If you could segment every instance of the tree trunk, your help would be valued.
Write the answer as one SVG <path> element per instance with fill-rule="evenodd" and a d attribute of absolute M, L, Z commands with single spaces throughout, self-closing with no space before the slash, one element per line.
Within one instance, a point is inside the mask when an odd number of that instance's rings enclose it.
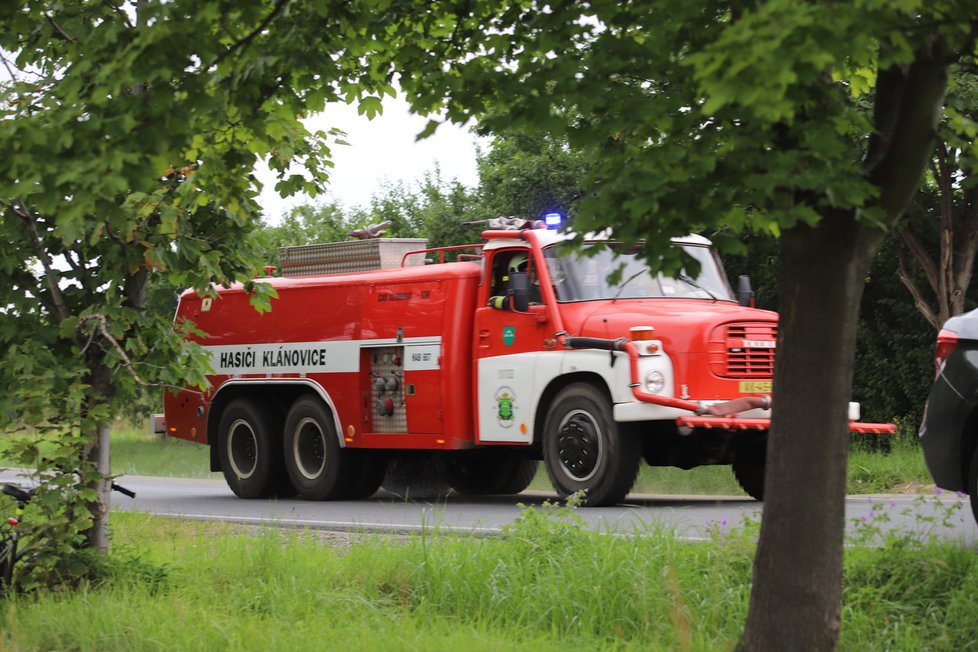
<path fill-rule="evenodd" d="M 92 525 L 85 533 L 87 545 L 106 555 L 109 549 L 108 532 L 109 503 L 111 482 L 108 478 L 111 473 L 109 427 L 104 410 L 110 403 L 115 390 L 110 369 L 105 366 L 103 349 L 88 347 L 89 355 L 86 360 L 90 373 L 86 380 L 90 387 L 90 393 L 86 400 L 81 421 L 83 430 L 88 437 L 83 453 L 84 468 L 80 481 L 86 488 L 95 490 L 98 498 L 87 505 L 92 517 Z"/>
<path fill-rule="evenodd" d="M 870 264 L 885 232 L 860 228 L 851 213 L 826 215 L 816 227 L 798 226 L 783 233 L 780 283 L 781 317 L 773 400 L 774 410 L 768 446 L 764 506 L 760 540 L 755 560 L 748 619 L 738 648 L 742 650 L 832 650 L 839 636 L 848 441 L 847 406 L 850 399 L 859 304 Z"/>
<path fill-rule="evenodd" d="M 847 405 L 850 399 L 859 304 L 872 259 L 886 232 L 857 225 L 854 211 L 826 210 L 816 227 L 802 225 L 786 230 L 782 237 L 782 265 L 779 290 L 781 319 L 773 397 L 774 408 L 768 445 L 764 508 L 747 622 L 738 648 L 745 650 L 832 650 L 839 638 L 845 521 L 844 508 L 848 446 Z M 879 190 L 875 206 L 892 226 L 906 210 L 932 152 L 952 55 L 945 40 L 936 32 L 921 42 L 910 66 L 893 66 L 879 70 L 873 112 L 874 131 L 863 163 L 867 180 Z"/>
<path fill-rule="evenodd" d="M 93 519 L 91 528 L 86 532 L 88 545 L 103 554 L 108 554 L 109 548 L 108 526 L 111 492 L 111 481 L 109 477 L 111 472 L 109 435 L 110 429 L 108 422 L 99 422 L 97 429 L 96 442 L 91 451 L 91 456 L 96 465 L 97 479 L 94 484 L 98 495 L 97 503 L 91 505 Z"/>

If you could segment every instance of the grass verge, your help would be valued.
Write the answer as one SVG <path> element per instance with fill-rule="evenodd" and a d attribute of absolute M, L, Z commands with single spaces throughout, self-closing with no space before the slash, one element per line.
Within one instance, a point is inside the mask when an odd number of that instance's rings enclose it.
<path fill-rule="evenodd" d="M 210 471 L 209 450 L 207 446 L 183 440 L 156 434 L 132 427 L 118 426 L 111 431 L 111 452 L 113 473 L 120 474 L 200 478 L 219 477 Z"/>
<path fill-rule="evenodd" d="M 590 533 L 568 508 L 528 508 L 504 537 L 476 539 L 430 532 L 396 539 L 362 534 L 326 540 L 314 533 L 178 521 L 138 514 L 113 514 L 114 570 L 104 582 L 69 591 L 18 596 L 0 603 L 0 647 L 13 650 L 58 649 L 87 650 L 334 650 L 526 650 L 607 649 L 700 650 L 733 649 L 745 617 L 757 525 L 725 531 L 717 524 L 712 541 L 686 544 L 657 529 L 632 532 L 626 538 Z M 970 549 L 900 539 L 875 548 L 852 547 L 847 554 L 841 649 L 957 650 L 974 648 L 978 630 L 973 594 L 978 587 L 978 559 Z"/>

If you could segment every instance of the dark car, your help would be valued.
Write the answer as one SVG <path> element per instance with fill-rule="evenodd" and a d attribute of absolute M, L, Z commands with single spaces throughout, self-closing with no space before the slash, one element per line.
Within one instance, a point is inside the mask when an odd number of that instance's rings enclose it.
<path fill-rule="evenodd" d="M 948 490 L 965 492 L 970 495 L 972 510 L 978 521 L 978 309 L 948 320 L 938 335 L 935 356 L 937 376 L 928 398 L 919 435 L 927 464 L 937 486 Z"/>

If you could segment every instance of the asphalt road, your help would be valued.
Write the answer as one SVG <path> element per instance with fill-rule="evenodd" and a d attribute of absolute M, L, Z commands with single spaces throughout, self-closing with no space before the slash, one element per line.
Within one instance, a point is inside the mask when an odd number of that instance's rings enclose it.
<path fill-rule="evenodd" d="M 351 531 L 416 532 L 426 529 L 487 535 L 497 534 L 520 515 L 520 505 L 537 506 L 556 495 L 542 492 L 527 492 L 518 496 L 467 498 L 453 496 L 438 500 L 408 500 L 383 493 L 362 501 L 310 502 L 297 499 L 243 500 L 236 498 L 222 480 L 124 476 L 117 481 L 138 493 L 135 500 L 113 493 L 113 509 L 154 513 L 179 518 L 228 521 L 302 528 Z M 631 495 L 627 504 L 614 507 L 580 508 L 575 511 L 592 529 L 626 535 L 662 527 L 684 538 L 694 540 L 710 536 L 711 531 L 724 530 L 742 523 L 744 518 L 760 520 L 761 504 L 747 498 L 661 495 Z M 966 498 L 946 493 L 916 497 L 904 495 L 852 496 L 846 500 L 847 529 L 859 529 L 865 521 L 886 531 L 894 530 L 972 545 L 978 542 L 978 532 Z M 14 472 L 0 473 L 0 481 L 15 479 Z"/>

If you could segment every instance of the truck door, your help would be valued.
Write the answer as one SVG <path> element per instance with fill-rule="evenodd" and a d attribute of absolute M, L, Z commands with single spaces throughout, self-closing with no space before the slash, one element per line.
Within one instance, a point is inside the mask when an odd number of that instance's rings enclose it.
<path fill-rule="evenodd" d="M 539 359 L 545 349 L 544 341 L 552 335 L 547 323 L 547 308 L 542 302 L 531 250 L 525 247 L 490 251 L 491 258 L 487 261 L 491 275 L 483 290 L 482 306 L 476 309 L 474 350 L 475 362 L 475 380 L 478 427 L 477 441 L 484 442 L 532 443 L 536 407 L 542 387 Z M 519 307 L 514 285 L 520 274 L 525 274 L 528 305 Z"/>

